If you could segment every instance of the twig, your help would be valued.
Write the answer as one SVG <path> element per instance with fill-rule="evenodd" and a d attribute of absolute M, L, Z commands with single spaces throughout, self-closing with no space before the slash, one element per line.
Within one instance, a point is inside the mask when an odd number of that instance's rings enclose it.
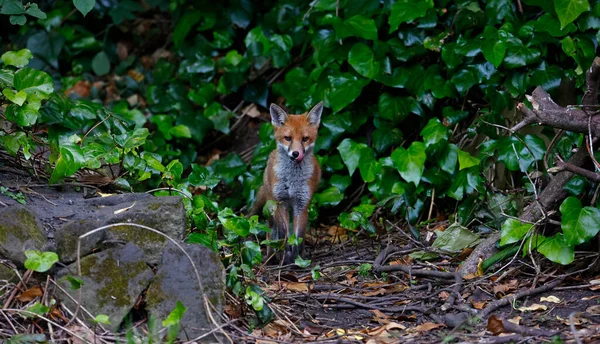
<path fill-rule="evenodd" d="M 575 165 L 571 164 L 567 162 L 558 161 L 556 164 L 556 168 L 552 168 L 548 171 L 554 173 L 564 171 L 568 171 L 582 176 L 595 182 L 600 182 L 600 174 Z"/>
<path fill-rule="evenodd" d="M 544 285 L 544 286 L 533 289 L 529 289 L 518 293 L 507 296 L 490 304 L 478 314 L 478 318 L 482 319 L 487 318 L 490 313 L 503 306 L 510 304 L 519 299 L 524 297 L 536 295 L 550 290 L 557 286 L 563 282 L 564 278 L 561 277 L 551 282 Z"/>

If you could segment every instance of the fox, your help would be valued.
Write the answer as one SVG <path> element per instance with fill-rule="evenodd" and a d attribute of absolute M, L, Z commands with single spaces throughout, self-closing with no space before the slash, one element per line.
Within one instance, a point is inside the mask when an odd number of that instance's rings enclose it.
<path fill-rule="evenodd" d="M 308 222 L 308 208 L 321 179 L 321 170 L 318 162 L 314 154 L 314 149 L 324 103 L 320 102 L 304 114 L 289 114 L 276 104 L 271 104 L 269 108 L 276 144 L 276 149 L 270 153 L 263 177 L 263 184 L 259 190 L 254 204 L 249 215 L 256 215 L 261 211 L 267 201 L 272 200 L 276 201 L 276 208 L 268 223 L 272 233 L 266 235 L 270 240 L 288 239 L 293 232 L 298 240 L 303 238 Z M 286 265 L 293 263 L 296 257 L 302 253 L 303 244 L 300 240 L 299 245 L 286 245 L 282 263 Z M 290 212 L 293 219 L 293 225 L 290 231 Z M 268 248 L 268 257 L 272 257 L 272 250 Z"/>

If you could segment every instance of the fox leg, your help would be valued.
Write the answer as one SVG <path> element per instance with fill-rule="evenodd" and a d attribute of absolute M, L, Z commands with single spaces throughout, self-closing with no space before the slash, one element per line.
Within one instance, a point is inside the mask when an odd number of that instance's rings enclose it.
<path fill-rule="evenodd" d="M 289 225 L 289 209 L 288 205 L 284 202 L 278 202 L 277 205 L 274 216 L 270 218 L 269 222 L 269 226 L 271 230 L 271 233 L 267 235 L 267 239 L 274 240 L 286 239 L 287 237 Z M 267 259 L 271 257 L 274 254 L 275 250 L 268 245 L 267 252 Z M 277 260 L 273 262 L 278 263 Z"/>
<path fill-rule="evenodd" d="M 293 232 L 298 240 L 305 238 L 304 237 L 305 231 L 308 225 L 308 206 L 303 207 L 298 213 L 294 212 L 293 225 Z M 303 240 L 297 245 L 290 245 L 286 246 L 286 251 L 284 260 L 284 264 L 292 264 L 297 256 L 302 253 L 303 245 Z"/>

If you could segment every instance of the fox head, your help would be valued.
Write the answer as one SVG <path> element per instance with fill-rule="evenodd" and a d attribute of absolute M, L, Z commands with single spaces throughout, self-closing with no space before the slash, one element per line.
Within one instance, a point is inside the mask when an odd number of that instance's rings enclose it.
<path fill-rule="evenodd" d="M 317 133 L 324 104 L 320 102 L 311 109 L 311 110 L 304 114 L 297 115 L 289 114 L 280 107 L 274 104 L 270 104 L 270 112 L 276 141 L 279 149 L 282 149 L 292 161 L 299 163 L 303 160 L 305 156 L 314 146 L 317 137 Z"/>

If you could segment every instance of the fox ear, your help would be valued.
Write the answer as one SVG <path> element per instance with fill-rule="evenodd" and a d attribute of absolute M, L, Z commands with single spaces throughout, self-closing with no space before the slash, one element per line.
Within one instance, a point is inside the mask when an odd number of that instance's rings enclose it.
<path fill-rule="evenodd" d="M 270 113 L 272 121 L 272 124 L 277 127 L 281 126 L 286 122 L 288 118 L 288 114 L 282 108 L 275 104 L 271 104 L 270 107 Z"/>
<path fill-rule="evenodd" d="M 322 112 L 323 108 L 323 102 L 321 101 L 310 110 L 307 114 L 308 119 L 310 124 L 318 127 L 320 122 Z"/>

